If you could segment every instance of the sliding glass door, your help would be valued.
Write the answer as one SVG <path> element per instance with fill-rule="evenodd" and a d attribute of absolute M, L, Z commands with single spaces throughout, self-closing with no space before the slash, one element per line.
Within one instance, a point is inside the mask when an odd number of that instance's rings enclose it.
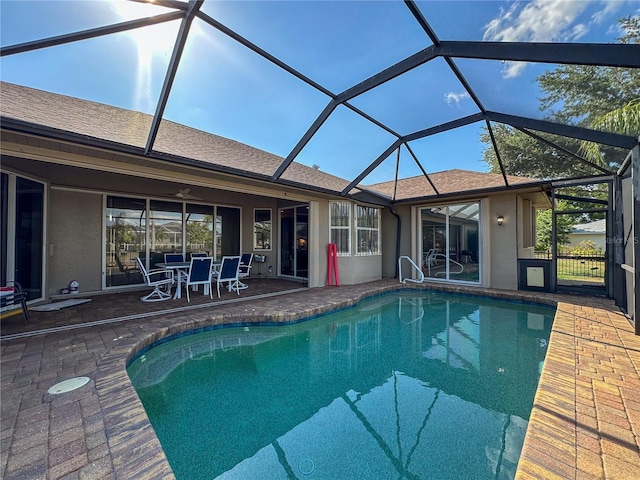
<path fill-rule="evenodd" d="M 307 246 L 308 238 L 308 205 L 282 209 L 280 211 L 280 275 L 301 278 L 308 278 L 308 250 Z"/>
<path fill-rule="evenodd" d="M 105 287 L 140 284 L 143 280 L 136 266 L 136 258 L 140 257 L 147 268 L 157 268 L 157 264 L 163 262 L 165 253 L 183 253 L 188 261 L 191 253 L 205 253 L 219 260 L 225 255 L 240 255 L 241 237 L 240 221 L 241 217 L 241 208 L 138 198 L 107 196 L 105 212 Z"/>
<path fill-rule="evenodd" d="M 1 186 L 2 211 L 1 232 L 2 246 L 1 250 L 2 258 L 2 284 L 6 285 L 7 281 L 18 281 L 27 294 L 27 300 L 39 299 L 43 297 L 43 282 L 44 260 L 43 252 L 44 242 L 44 184 L 17 175 L 2 173 Z"/>
<path fill-rule="evenodd" d="M 142 277 L 138 271 L 135 259 L 139 257 L 146 259 L 146 199 L 115 197 L 107 197 L 105 225 L 106 223 L 106 272 L 105 285 L 109 287 L 142 283 Z"/>
<path fill-rule="evenodd" d="M 480 259 L 479 236 L 480 206 L 478 202 L 441 206 L 420 208 L 420 217 L 421 249 L 420 256 L 422 264 L 422 269 L 426 277 L 436 279 L 456 281 L 480 282 Z"/>

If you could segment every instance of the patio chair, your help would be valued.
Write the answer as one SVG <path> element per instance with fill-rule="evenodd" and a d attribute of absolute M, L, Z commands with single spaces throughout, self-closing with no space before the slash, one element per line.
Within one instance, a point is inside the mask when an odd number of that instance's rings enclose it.
<path fill-rule="evenodd" d="M 238 275 L 239 279 L 245 278 L 249 276 L 252 267 L 253 253 L 243 253 L 241 257 Z M 238 283 L 238 289 L 244 289 L 249 287 L 239 280 Z"/>
<path fill-rule="evenodd" d="M 142 260 L 139 256 L 136 260 L 138 267 L 144 279 L 146 285 L 153 288 L 153 291 L 147 295 L 140 298 L 141 301 L 146 302 L 155 302 L 171 299 L 171 287 L 174 282 L 174 276 L 173 271 L 161 269 L 146 270 Z"/>
<path fill-rule="evenodd" d="M 29 314 L 26 302 L 26 292 L 24 292 L 19 282 L 15 281 L 8 281 L 14 285 L 12 286 L 6 286 L 0 287 L 0 307 L 5 308 L 14 305 L 20 304 L 25 320 L 25 324 L 28 324 L 29 320 Z"/>
<path fill-rule="evenodd" d="M 124 263 L 122 262 L 118 253 L 116 252 L 114 257 L 117 265 L 120 272 L 124 274 L 128 280 L 132 272 L 137 272 L 138 269 L 135 263 L 129 263 L 131 262 Z"/>
<path fill-rule="evenodd" d="M 212 273 L 213 259 L 212 257 L 196 257 L 191 259 L 190 266 L 185 284 L 188 302 L 190 302 L 189 287 L 191 286 L 204 285 L 205 295 L 208 289 L 210 298 L 212 298 L 211 277 Z"/>
<path fill-rule="evenodd" d="M 184 255 L 181 253 L 164 253 L 164 263 L 173 263 L 184 262 Z M 180 277 L 180 281 L 186 281 L 187 277 L 187 270 L 177 270 L 177 273 Z"/>
<path fill-rule="evenodd" d="M 240 287 L 238 289 L 239 280 L 240 256 L 224 256 L 218 271 L 213 273 L 216 279 L 218 297 L 220 297 L 220 284 L 227 283 L 229 291 L 235 290 L 239 294 Z"/>
<path fill-rule="evenodd" d="M 438 255 L 438 250 L 437 248 L 433 248 L 428 250 L 426 254 L 424 256 L 424 265 L 428 270 L 428 274 L 430 277 L 431 273 L 431 266 L 436 266 L 437 262 L 436 256 Z"/>

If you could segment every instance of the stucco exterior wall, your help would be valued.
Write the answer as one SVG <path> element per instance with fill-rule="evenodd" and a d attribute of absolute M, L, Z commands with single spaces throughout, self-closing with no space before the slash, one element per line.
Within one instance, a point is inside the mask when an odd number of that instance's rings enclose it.
<path fill-rule="evenodd" d="M 606 238 L 604 233 L 596 233 L 574 234 L 573 233 L 568 235 L 569 245 L 574 246 L 580 245 L 579 244 L 584 241 L 589 241 L 593 242 L 596 246 L 600 246 L 604 252 L 606 248 Z"/>
<path fill-rule="evenodd" d="M 370 256 L 362 256 L 338 257 L 338 271 L 341 284 L 350 285 L 376 280 L 381 278 L 382 270 L 382 255 L 372 255 Z M 326 273 L 325 275 L 325 285 L 326 283 Z"/>
<path fill-rule="evenodd" d="M 65 190 L 51 189 L 49 196 L 49 241 L 46 249 L 48 257 L 48 278 L 46 284 L 46 296 L 59 294 L 61 289 L 67 287 L 72 280 L 78 281 L 81 291 L 99 291 L 102 286 L 102 205 L 102 195 Z"/>
<path fill-rule="evenodd" d="M 489 279 L 491 288 L 499 288 L 512 290 L 517 289 L 517 202 L 516 195 L 495 195 L 490 198 L 489 218 L 483 220 L 483 226 L 489 229 L 489 235 L 490 263 L 485 263 L 484 268 L 490 268 L 490 275 Z M 496 219 L 500 215 L 504 217 L 503 225 L 499 226 Z"/>

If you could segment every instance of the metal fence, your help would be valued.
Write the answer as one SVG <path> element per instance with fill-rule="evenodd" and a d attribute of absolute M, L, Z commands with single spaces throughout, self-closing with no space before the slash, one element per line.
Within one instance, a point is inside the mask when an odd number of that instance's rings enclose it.
<path fill-rule="evenodd" d="M 597 252 L 587 255 L 576 255 L 569 253 L 561 253 L 557 254 L 557 279 L 572 280 L 604 281 L 605 276 L 606 256 L 604 252 Z M 535 258 L 552 260 L 552 256 L 551 251 L 535 251 Z"/>

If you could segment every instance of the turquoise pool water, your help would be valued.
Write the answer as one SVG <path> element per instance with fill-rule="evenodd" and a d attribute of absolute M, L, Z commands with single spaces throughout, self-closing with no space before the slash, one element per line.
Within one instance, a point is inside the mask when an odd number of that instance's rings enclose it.
<path fill-rule="evenodd" d="M 514 478 L 555 309 L 473 297 L 406 291 L 366 300 L 358 306 L 289 326 L 237 327 L 181 336 L 142 352 L 127 368 L 177 479 L 351 479 L 509 479 Z"/>

